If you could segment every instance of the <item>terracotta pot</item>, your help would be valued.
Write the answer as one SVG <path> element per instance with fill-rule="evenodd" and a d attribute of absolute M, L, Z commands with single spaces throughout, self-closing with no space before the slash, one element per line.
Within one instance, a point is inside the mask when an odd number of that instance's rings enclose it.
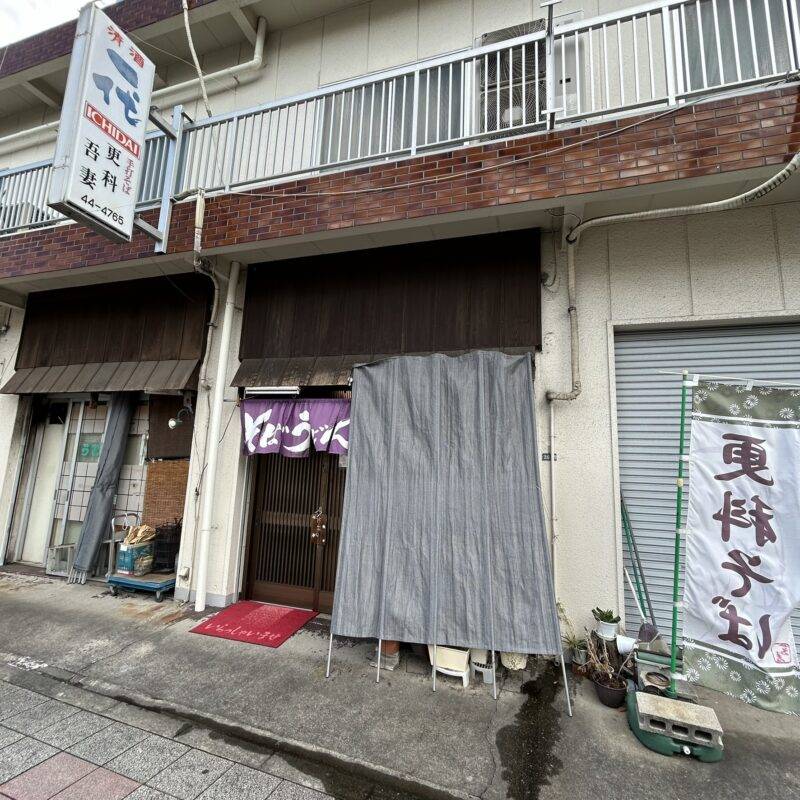
<path fill-rule="evenodd" d="M 601 703 L 606 706 L 612 708 L 618 708 L 624 704 L 627 691 L 627 687 L 617 688 L 608 687 L 598 682 L 592 677 L 592 682 L 594 685 L 597 696 Z"/>
<path fill-rule="evenodd" d="M 399 654 L 400 645 L 400 641 L 387 640 L 383 640 L 381 647 L 381 652 L 383 656 L 393 656 Z"/>

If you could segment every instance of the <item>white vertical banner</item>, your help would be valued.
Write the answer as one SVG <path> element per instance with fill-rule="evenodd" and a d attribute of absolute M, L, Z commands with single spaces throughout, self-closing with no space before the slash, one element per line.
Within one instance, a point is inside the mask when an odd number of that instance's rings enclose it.
<path fill-rule="evenodd" d="M 685 674 L 688 679 L 766 709 L 800 714 L 800 673 L 790 617 L 800 600 L 800 391 L 702 382 L 694 392 L 691 436 L 684 603 Z"/>
<path fill-rule="evenodd" d="M 82 9 L 78 20 L 59 127 L 48 205 L 64 214 L 86 224 L 116 241 L 129 241 L 132 236 L 136 200 L 143 168 L 150 99 L 155 71 L 154 66 L 137 45 L 96 6 L 88 5 Z"/>

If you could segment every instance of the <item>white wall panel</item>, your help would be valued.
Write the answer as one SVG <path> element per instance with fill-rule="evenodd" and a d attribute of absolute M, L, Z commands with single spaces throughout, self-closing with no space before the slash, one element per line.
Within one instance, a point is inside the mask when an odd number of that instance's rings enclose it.
<path fill-rule="evenodd" d="M 320 82 L 326 84 L 344 80 L 365 74 L 368 70 L 368 52 L 370 13 L 369 3 L 329 15 L 324 18 L 324 26 L 321 61 Z"/>

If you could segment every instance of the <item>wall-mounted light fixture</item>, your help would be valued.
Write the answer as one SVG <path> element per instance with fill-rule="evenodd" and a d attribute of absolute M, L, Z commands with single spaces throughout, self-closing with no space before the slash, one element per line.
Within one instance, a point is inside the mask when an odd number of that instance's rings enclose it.
<path fill-rule="evenodd" d="M 274 396 L 300 396 L 300 386 L 260 386 L 258 387 L 247 387 L 245 390 L 245 397 Z"/>
<path fill-rule="evenodd" d="M 182 417 L 189 414 L 193 413 L 192 408 L 185 406 L 181 408 L 176 416 L 169 419 L 168 422 L 168 427 L 173 430 L 183 425 L 183 421 Z"/>

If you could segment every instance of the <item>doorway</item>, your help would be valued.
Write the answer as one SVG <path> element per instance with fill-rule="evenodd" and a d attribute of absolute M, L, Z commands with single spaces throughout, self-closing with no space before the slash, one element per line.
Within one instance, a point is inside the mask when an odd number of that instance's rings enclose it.
<path fill-rule="evenodd" d="M 33 422 L 30 441 L 24 457 L 24 481 L 20 488 L 19 503 L 14 522 L 16 537 L 13 560 L 44 566 L 49 574 L 62 575 L 68 572 L 86 514 L 90 493 L 94 485 L 107 421 L 107 404 L 105 400 L 94 401 L 81 398 L 43 400 L 42 418 Z M 146 401 L 138 404 L 132 420 L 116 491 L 113 514 L 140 518 L 146 477 L 145 453 L 148 429 L 148 407 Z M 105 573 L 107 562 L 106 554 L 101 551 L 96 562 Z"/>
<path fill-rule="evenodd" d="M 346 471 L 343 461 L 337 456 L 312 450 L 307 457 L 291 458 L 276 454 L 254 456 L 256 460 L 247 575 L 247 598 L 263 602 L 282 604 L 328 613 L 332 610 Z"/>
<path fill-rule="evenodd" d="M 55 494 L 62 456 L 65 422 L 58 413 L 50 413 L 36 429 L 33 447 L 33 462 L 30 467 L 33 473 L 29 516 L 20 554 L 19 561 L 40 565 L 45 563 L 52 527 L 52 501 Z"/>

